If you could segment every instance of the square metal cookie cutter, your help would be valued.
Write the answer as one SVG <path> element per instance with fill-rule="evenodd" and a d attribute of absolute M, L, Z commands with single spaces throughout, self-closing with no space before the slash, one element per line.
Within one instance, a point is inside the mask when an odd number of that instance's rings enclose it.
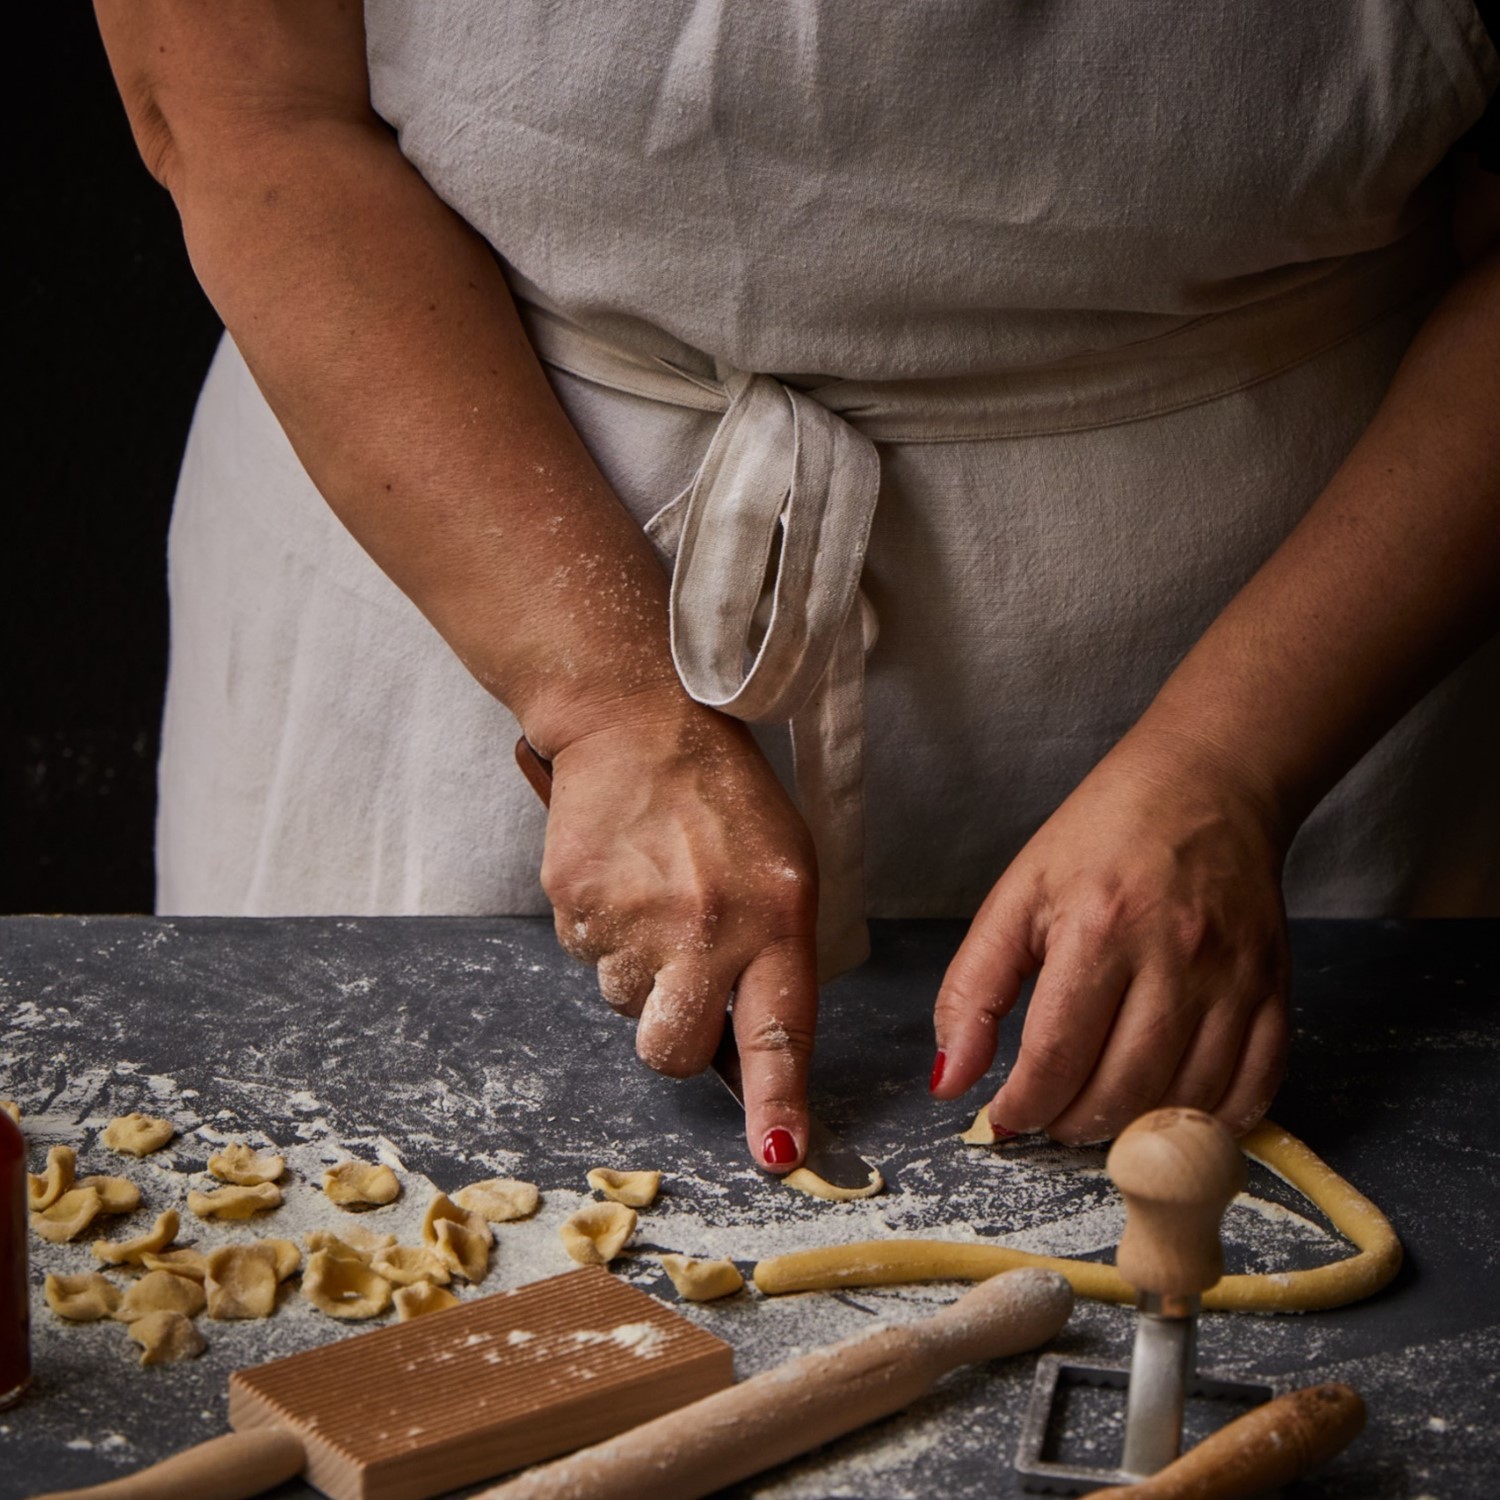
<path fill-rule="evenodd" d="M 1056 1457 L 1069 1438 L 1078 1439 L 1083 1435 L 1063 1430 L 1069 1407 L 1068 1393 L 1078 1388 L 1127 1392 L 1130 1373 L 1128 1368 L 1079 1364 L 1058 1355 L 1040 1356 L 1033 1387 L 1023 1418 L 1015 1466 L 1029 1492 L 1076 1495 L 1106 1486 L 1132 1484 L 1145 1477 L 1117 1466 L 1095 1465 Z M 1203 1425 L 1214 1429 L 1243 1414 L 1245 1410 L 1272 1399 L 1275 1388 L 1260 1382 L 1226 1379 L 1197 1374 L 1186 1383 L 1185 1396 L 1195 1409 L 1188 1415 L 1191 1426 L 1198 1427 L 1197 1417 L 1207 1415 L 1214 1404 L 1222 1407 L 1221 1420 Z M 1123 1446 L 1123 1405 L 1121 1401 L 1120 1442 Z"/>

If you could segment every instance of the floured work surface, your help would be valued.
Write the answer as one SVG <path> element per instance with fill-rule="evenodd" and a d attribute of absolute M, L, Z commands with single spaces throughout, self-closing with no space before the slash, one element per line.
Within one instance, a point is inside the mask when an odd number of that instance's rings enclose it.
<path fill-rule="evenodd" d="M 322 1347 L 235 1374 L 230 1382 L 229 1421 L 237 1429 L 290 1424 L 308 1449 L 307 1477 L 335 1500 L 404 1500 L 489 1477 L 605 1439 L 732 1383 L 732 1351 L 722 1342 L 601 1269 L 581 1269 L 508 1293 L 487 1296 L 437 1314 Z"/>
<path fill-rule="evenodd" d="M 592 1166 L 662 1169 L 663 1189 L 610 1273 L 660 1298 L 734 1347 L 739 1378 L 880 1321 L 910 1321 L 959 1295 L 955 1285 L 681 1304 L 655 1255 L 732 1256 L 745 1271 L 761 1256 L 887 1234 L 999 1239 L 1024 1249 L 1109 1259 L 1122 1220 L 1099 1153 L 1028 1144 L 985 1153 L 957 1142 L 982 1096 L 939 1107 L 927 1097 L 932 997 L 963 928 L 957 923 L 877 923 L 875 960 L 826 991 L 814 1085 L 819 1113 L 886 1173 L 888 1193 L 860 1203 L 823 1204 L 769 1184 L 745 1160 L 737 1108 L 713 1078 L 671 1083 L 635 1063 L 630 1030 L 599 1001 L 591 975 L 558 953 L 548 921 L 11 919 L 0 922 L 0 1096 L 19 1098 L 35 1171 L 52 1143 L 79 1147 L 79 1172 L 119 1172 L 140 1184 L 146 1205 L 105 1232 L 135 1235 L 201 1180 L 208 1156 L 232 1138 L 277 1144 L 289 1157 L 285 1206 L 247 1226 L 186 1226 L 200 1247 L 260 1234 L 296 1236 L 341 1222 L 316 1185 L 323 1167 L 348 1155 L 390 1163 L 404 1187 L 397 1202 L 341 1221 L 412 1242 L 430 1192 L 497 1175 L 538 1182 L 543 1206 L 532 1219 L 497 1225 L 493 1269 L 476 1296 L 570 1270 L 556 1227 L 590 1197 L 584 1176 Z M 1274 1113 L 1390 1215 L 1408 1250 L 1408 1266 L 1389 1290 L 1367 1304 L 1301 1317 L 1208 1315 L 1200 1332 L 1203 1366 L 1292 1386 L 1344 1378 L 1366 1395 L 1371 1427 L 1316 1486 L 1320 1497 L 1489 1496 L 1500 1458 L 1491 1417 L 1500 1358 L 1500 1114 L 1491 1107 L 1500 1051 L 1500 923 L 1328 923 L 1294 927 L 1299 1018 L 1292 1075 Z M 24 1406 L 0 1415 L 0 1499 L 107 1478 L 225 1430 L 230 1372 L 349 1333 L 293 1296 L 262 1322 L 199 1325 L 210 1347 L 195 1363 L 142 1370 L 120 1324 L 61 1325 L 40 1301 L 41 1272 L 94 1269 L 87 1245 L 32 1244 L 38 1391 Z M 1034 1361 L 1023 1358 L 953 1375 L 917 1407 L 729 1493 L 768 1500 L 1019 1495 L 1011 1464 Z M 1250 1195 L 1228 1216 L 1228 1269 L 1265 1270 L 1316 1264 L 1348 1251 L 1294 1194 L 1254 1167 Z M 1129 1355 L 1130 1313 L 1083 1303 L 1056 1347 L 1072 1359 L 1121 1363 Z M 171 1117 L 180 1133 L 161 1153 L 135 1161 L 104 1151 L 97 1138 L 108 1118 L 134 1110 Z"/>

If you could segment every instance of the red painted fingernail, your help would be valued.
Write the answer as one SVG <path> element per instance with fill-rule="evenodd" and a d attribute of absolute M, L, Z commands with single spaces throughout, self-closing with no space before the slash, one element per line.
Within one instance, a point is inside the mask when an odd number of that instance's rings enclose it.
<path fill-rule="evenodd" d="M 946 1052 L 940 1049 L 936 1054 L 929 1082 L 929 1091 L 935 1091 L 940 1085 L 946 1065 Z"/>
<path fill-rule="evenodd" d="M 788 1130 L 778 1127 L 768 1132 L 763 1143 L 763 1158 L 768 1165 L 783 1165 L 795 1161 L 797 1154 L 796 1142 Z"/>
<path fill-rule="evenodd" d="M 991 1125 L 994 1135 L 996 1141 L 1001 1141 L 1013 1139 L 1018 1137 L 1019 1133 L 1003 1127 Z"/>

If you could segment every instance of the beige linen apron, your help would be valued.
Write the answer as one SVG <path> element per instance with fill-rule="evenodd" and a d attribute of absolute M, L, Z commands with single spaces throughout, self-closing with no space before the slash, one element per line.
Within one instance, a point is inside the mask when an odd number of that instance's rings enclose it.
<path fill-rule="evenodd" d="M 1363 426 L 1446 269 L 1432 174 L 1500 74 L 1470 6 L 1428 0 L 1418 31 L 1402 6 L 1303 15 L 1274 8 L 894 6 L 870 29 L 853 6 L 368 6 L 374 99 L 430 182 L 497 246 L 565 405 L 624 501 L 673 563 L 671 642 L 682 681 L 699 700 L 761 725 L 791 724 L 789 770 L 818 845 L 824 971 L 859 960 L 865 914 L 966 915 L 1035 827 L 1139 713 L 1174 662 L 1301 514 Z M 186 462 L 172 540 L 174 647 L 162 772 L 159 903 L 164 911 L 538 911 L 539 811 L 504 759 L 515 728 L 323 509 L 227 342 L 208 382 Z M 1498 747 L 1493 651 L 1422 704 L 1323 804 L 1296 844 L 1287 877 L 1291 909 L 1342 914 L 1486 908 L 1500 899 L 1498 794 L 1481 769 Z"/>

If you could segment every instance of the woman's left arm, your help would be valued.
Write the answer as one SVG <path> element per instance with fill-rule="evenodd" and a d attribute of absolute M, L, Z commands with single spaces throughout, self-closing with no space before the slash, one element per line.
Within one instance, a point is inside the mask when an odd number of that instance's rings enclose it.
<path fill-rule="evenodd" d="M 932 1092 L 951 1099 L 973 1085 L 993 1061 L 997 1027 L 1032 972 L 1041 969 L 1015 1066 L 990 1107 L 994 1124 L 1008 1131 L 1045 1130 L 1063 1140 L 1105 1139 L 1141 1112 L 1164 1102 L 1205 1108 L 1244 1131 L 1267 1109 L 1285 1064 L 1287 964 L 1279 872 L 1292 836 L 1319 799 L 1385 730 L 1497 625 L 1500 603 L 1500 178 L 1474 173 L 1462 189 L 1455 231 L 1468 265 L 1418 333 L 1372 423 L 1296 529 L 1219 616 L 1162 687 L 1149 709 L 1030 841 L 991 892 L 948 971 L 936 1006 L 939 1059 Z"/>

